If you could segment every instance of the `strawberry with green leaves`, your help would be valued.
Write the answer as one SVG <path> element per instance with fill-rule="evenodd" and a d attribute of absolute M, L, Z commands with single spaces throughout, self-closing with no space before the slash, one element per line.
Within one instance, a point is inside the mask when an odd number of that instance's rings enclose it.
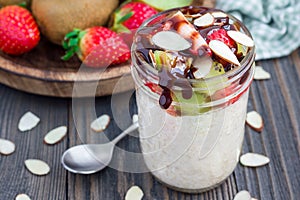
<path fill-rule="evenodd" d="M 148 5 L 144 3 L 140 2 L 130 2 L 124 4 L 120 6 L 120 8 L 115 11 L 114 16 L 114 20 L 113 24 L 112 29 L 113 30 L 119 33 L 129 46 L 130 45 L 131 45 L 134 32 L 136 31 L 145 20 L 154 15 L 158 13 L 155 9 Z"/>
<path fill-rule="evenodd" d="M 8 54 L 15 55 L 20 55 L 24 53 L 28 52 L 34 48 L 39 42 L 40 38 L 40 34 L 37 23 L 31 14 L 28 10 L 20 6 L 13 5 L 11 6 L 7 6 L 0 9 L 0 50 Z"/>
<path fill-rule="evenodd" d="M 107 28 L 101 26 L 97 26 L 83 30 L 76 29 L 72 32 L 66 35 L 62 45 L 66 52 L 65 56 L 62 57 L 63 60 L 67 60 L 75 54 L 89 67 L 106 67 L 110 65 L 118 64 L 123 63 L 130 59 L 130 50 L 123 40 L 118 34 L 111 30 Z"/>

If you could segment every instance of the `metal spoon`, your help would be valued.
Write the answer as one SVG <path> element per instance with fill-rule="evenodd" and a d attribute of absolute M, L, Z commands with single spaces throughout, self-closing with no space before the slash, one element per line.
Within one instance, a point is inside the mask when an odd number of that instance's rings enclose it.
<path fill-rule="evenodd" d="M 61 162 L 65 169 L 71 172 L 81 174 L 91 174 L 99 171 L 106 167 L 111 161 L 115 145 L 125 136 L 138 128 L 138 123 L 136 122 L 129 127 L 125 130 L 112 141 L 104 144 L 87 144 L 75 146 L 65 151 L 61 158 Z"/>

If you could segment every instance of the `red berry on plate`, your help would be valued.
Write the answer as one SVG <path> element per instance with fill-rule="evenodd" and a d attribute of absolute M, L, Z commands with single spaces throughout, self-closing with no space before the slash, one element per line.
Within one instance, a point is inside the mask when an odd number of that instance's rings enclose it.
<path fill-rule="evenodd" d="M 114 14 L 114 20 L 113 24 L 112 29 L 113 30 L 119 33 L 134 33 L 141 25 L 145 20 L 158 13 L 155 9 L 148 5 L 144 3 L 138 2 L 130 2 L 121 6 Z M 128 35 L 123 35 L 127 37 L 125 40 L 131 45 L 132 41 L 132 36 Z"/>
<path fill-rule="evenodd" d="M 128 47 L 120 36 L 119 36 L 113 31 L 107 28 L 99 26 L 89 28 L 83 31 L 76 29 L 68 34 L 66 36 L 63 42 L 63 47 L 67 50 L 66 54 L 62 59 L 67 60 L 71 57 L 76 53 L 81 60 L 89 67 L 106 67 L 110 65 L 118 64 L 123 63 L 130 59 L 130 51 Z"/>
<path fill-rule="evenodd" d="M 13 5 L 11 6 L 7 6 L 0 9 L 0 49 L 4 52 L 8 54 L 15 55 L 19 55 L 27 52 L 33 49 L 38 43 L 40 39 L 40 33 L 37 24 L 35 20 L 29 11 L 24 8 L 20 6 Z"/>

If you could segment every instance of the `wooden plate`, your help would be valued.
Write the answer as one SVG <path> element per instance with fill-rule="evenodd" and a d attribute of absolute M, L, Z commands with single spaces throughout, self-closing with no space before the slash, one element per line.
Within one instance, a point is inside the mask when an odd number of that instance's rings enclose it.
<path fill-rule="evenodd" d="M 68 97 L 103 96 L 112 94 L 113 91 L 117 93 L 127 91 L 134 88 L 134 83 L 131 77 L 130 70 L 130 63 L 110 67 L 104 71 L 100 71 L 99 69 L 82 69 L 80 60 L 75 56 L 68 61 L 63 61 L 59 58 L 65 53 L 62 47 L 53 44 L 42 38 L 38 46 L 32 51 L 21 56 L 10 56 L 0 52 L 0 82 L 6 85 L 19 90 L 41 95 L 60 97 Z M 80 84 L 83 88 L 95 87 L 95 83 L 98 86 L 94 92 L 81 92 L 73 93 L 73 87 L 75 82 Z M 122 84 L 118 84 L 117 89 L 115 86 L 122 76 Z"/>
<path fill-rule="evenodd" d="M 10 56 L 5 54 L 0 51 L 0 83 L 22 91 L 42 95 L 60 97 L 76 97 L 99 96 L 111 95 L 113 92 L 116 93 L 127 91 L 134 88 L 134 84 L 130 72 L 130 62 L 112 67 L 110 67 L 103 72 L 93 69 L 88 69 L 82 70 L 80 60 L 75 56 L 70 60 L 66 62 L 61 60 L 60 57 L 65 54 L 61 46 L 55 45 L 42 38 L 38 46 L 32 51 L 21 56 Z M 192 5 L 214 7 L 215 3 L 215 0 L 193 0 Z M 73 85 L 80 86 L 80 91 L 73 92 Z"/>

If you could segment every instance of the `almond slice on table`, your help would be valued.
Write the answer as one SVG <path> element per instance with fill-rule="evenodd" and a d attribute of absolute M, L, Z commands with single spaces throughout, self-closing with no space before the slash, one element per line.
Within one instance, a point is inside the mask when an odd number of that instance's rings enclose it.
<path fill-rule="evenodd" d="M 270 73 L 266 71 L 260 66 L 256 66 L 255 68 L 254 77 L 255 80 L 266 80 L 271 78 L 271 77 Z"/>
<path fill-rule="evenodd" d="M 223 59 L 235 65 L 240 66 L 240 64 L 237 58 L 233 52 L 230 49 L 227 45 L 222 42 L 218 40 L 212 40 L 209 42 L 209 46 L 213 52 Z"/>
<path fill-rule="evenodd" d="M 199 27 L 205 27 L 209 26 L 213 24 L 215 19 L 214 18 L 210 13 L 207 13 L 198 18 L 194 20 L 194 25 L 198 26 Z"/>
<path fill-rule="evenodd" d="M 139 188 L 141 187 L 136 186 L 132 186 L 127 192 L 125 198 L 125 200 L 141 200 L 143 197 L 144 195 L 143 191 Z"/>
<path fill-rule="evenodd" d="M 271 160 L 267 157 L 263 155 L 255 153 L 245 153 L 247 154 L 243 154 L 240 158 L 240 162 L 243 166 L 252 167 L 258 167 L 263 166 L 269 163 L 270 161 Z"/>
<path fill-rule="evenodd" d="M 243 33 L 238 31 L 228 30 L 230 31 L 227 31 L 228 36 L 238 43 L 248 47 L 252 47 L 254 46 L 254 42 L 250 37 Z"/>
<path fill-rule="evenodd" d="M 161 31 L 152 36 L 152 42 L 159 47 L 167 50 L 176 51 L 180 51 L 185 50 L 191 47 L 193 45 L 185 39 L 179 34 L 175 32 L 171 31 Z"/>
<path fill-rule="evenodd" d="M 29 196 L 26 194 L 18 194 L 15 198 L 15 200 L 31 200 Z"/>
<path fill-rule="evenodd" d="M 249 192 L 245 190 L 241 190 L 243 191 L 238 192 L 235 196 L 233 200 L 251 200 L 251 196 Z"/>
<path fill-rule="evenodd" d="M 32 174 L 41 176 L 44 175 L 48 174 L 50 172 L 50 168 L 48 164 L 45 162 L 41 160 L 35 159 L 29 159 L 25 160 L 25 165 L 26 167 Z"/>
<path fill-rule="evenodd" d="M 110 123 L 110 119 L 109 115 L 105 114 L 103 115 L 102 115 L 93 121 L 90 126 L 93 131 L 97 132 L 101 132 L 105 130 L 109 124 Z"/>
<path fill-rule="evenodd" d="M 138 122 L 138 114 L 134 114 L 132 117 L 132 122 L 133 124 L 137 122 Z"/>
<path fill-rule="evenodd" d="M 36 127 L 39 122 L 40 122 L 40 118 L 36 116 L 36 115 L 29 111 L 30 112 L 25 113 L 20 119 L 18 125 L 18 129 L 23 132 L 26 131 L 31 130 L 35 127 Z"/>
<path fill-rule="evenodd" d="M 12 154 L 15 150 L 15 144 L 9 140 L 3 139 L 0 138 L 0 154 L 4 155 L 8 155 Z"/>
<path fill-rule="evenodd" d="M 247 113 L 246 118 L 246 124 L 256 131 L 259 132 L 261 132 L 264 126 L 263 120 L 261 116 L 258 112 L 254 111 L 251 111 Z"/>
<path fill-rule="evenodd" d="M 48 132 L 44 138 L 44 142 L 47 144 L 51 144 L 49 145 L 55 144 L 59 142 L 66 136 L 67 132 L 67 127 L 65 126 L 60 126 L 56 128 L 55 128 Z"/>

